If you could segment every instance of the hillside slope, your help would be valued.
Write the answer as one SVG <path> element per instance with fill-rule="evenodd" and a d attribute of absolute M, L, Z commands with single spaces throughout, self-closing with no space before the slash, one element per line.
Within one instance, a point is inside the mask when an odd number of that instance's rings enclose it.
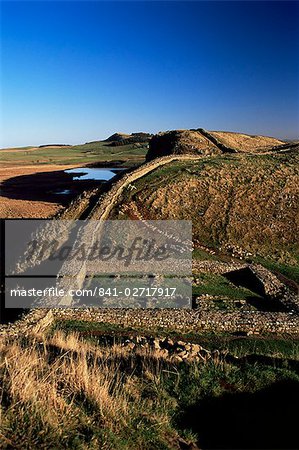
<path fill-rule="evenodd" d="M 259 136 L 253 136 L 245 134 L 232 132 L 210 131 L 201 128 L 196 129 L 184 130 L 173 130 L 156 134 L 149 142 L 149 150 L 147 154 L 147 161 L 151 160 L 155 158 L 173 154 L 183 154 L 206 155 L 225 153 L 247 152 L 252 153 L 261 152 L 269 150 L 273 147 L 284 144 L 284 142 L 271 137 Z"/>
<path fill-rule="evenodd" d="M 251 135 L 244 134 L 240 133 L 230 132 L 214 131 L 210 131 L 210 134 L 220 141 L 223 144 L 234 148 L 238 151 L 253 152 L 258 152 L 272 147 L 278 145 L 284 144 L 284 142 L 275 138 L 271 137 Z"/>
<path fill-rule="evenodd" d="M 299 253 L 297 236 L 299 231 L 299 155 L 298 148 L 285 153 L 219 155 L 207 157 L 194 161 L 177 161 L 158 169 L 138 180 L 123 193 L 123 197 L 117 209 L 119 215 L 134 216 L 134 210 L 145 219 L 192 219 L 194 237 L 195 241 L 216 249 L 241 254 L 255 254 L 293 265 L 297 265 Z"/>

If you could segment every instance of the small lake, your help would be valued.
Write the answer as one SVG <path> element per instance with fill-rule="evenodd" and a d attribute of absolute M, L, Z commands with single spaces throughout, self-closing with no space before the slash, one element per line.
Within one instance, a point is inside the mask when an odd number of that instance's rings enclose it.
<path fill-rule="evenodd" d="M 69 189 L 57 189 L 59 190 L 50 191 L 53 193 L 59 195 L 66 195 L 71 194 L 71 190 Z"/>
<path fill-rule="evenodd" d="M 79 168 L 69 169 L 64 171 L 65 173 L 77 175 L 73 177 L 73 181 L 80 180 L 91 180 L 108 181 L 112 179 L 118 172 L 123 170 L 125 169 L 117 168 L 95 168 L 81 167 L 83 168 Z"/>

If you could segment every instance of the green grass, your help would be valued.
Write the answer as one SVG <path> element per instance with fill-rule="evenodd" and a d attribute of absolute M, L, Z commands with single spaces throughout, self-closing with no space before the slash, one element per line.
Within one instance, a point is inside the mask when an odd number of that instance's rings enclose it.
<path fill-rule="evenodd" d="M 48 333 L 52 335 L 59 330 L 68 333 L 76 332 L 96 343 L 100 336 L 115 336 L 116 343 L 121 336 L 140 335 L 164 337 L 169 337 L 175 340 L 182 340 L 199 343 L 209 350 L 220 350 L 227 351 L 233 355 L 240 357 L 252 354 L 283 358 L 289 358 L 299 361 L 299 338 L 289 336 L 285 337 L 272 335 L 239 337 L 228 333 L 216 333 L 210 332 L 198 333 L 192 332 L 186 333 L 169 330 L 159 329 L 148 329 L 144 327 L 125 327 L 121 325 L 102 322 L 95 322 L 80 320 L 57 320 Z"/>
<path fill-rule="evenodd" d="M 213 261 L 217 261 L 218 260 L 217 256 L 203 250 L 198 248 L 195 248 L 192 253 L 192 259 L 202 261 L 209 260 Z"/>
<path fill-rule="evenodd" d="M 299 262 L 298 260 L 298 265 L 295 266 L 281 263 L 269 258 L 264 258 L 259 256 L 255 258 L 254 257 L 255 262 L 262 264 L 264 266 L 270 270 L 275 271 L 277 271 L 291 280 L 296 281 L 294 282 L 299 283 Z"/>
<path fill-rule="evenodd" d="M 240 287 L 236 287 L 231 283 L 224 277 L 220 275 L 212 274 L 200 274 L 195 277 L 200 280 L 200 285 L 195 285 L 192 289 L 193 295 L 198 295 L 207 294 L 211 295 L 216 296 L 228 297 L 232 299 L 245 299 L 251 297 L 260 297 L 248 289 Z"/>

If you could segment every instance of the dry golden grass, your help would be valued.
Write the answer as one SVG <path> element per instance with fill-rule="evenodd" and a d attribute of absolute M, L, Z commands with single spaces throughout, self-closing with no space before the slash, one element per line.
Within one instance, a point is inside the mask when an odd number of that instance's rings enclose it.
<path fill-rule="evenodd" d="M 126 191 L 123 197 L 122 203 L 118 205 L 118 210 L 127 205 L 137 209 L 143 218 L 152 220 L 187 219 L 192 220 L 194 238 L 203 245 L 216 248 L 228 246 L 265 257 L 269 256 L 281 263 L 296 265 L 298 256 L 299 208 L 299 192 L 298 188 L 299 172 L 299 160 L 298 151 L 294 150 L 292 153 L 272 155 L 239 155 L 209 158 L 197 162 L 183 163 L 173 163 L 150 174 L 134 183 L 135 188 L 133 192 Z"/>
<path fill-rule="evenodd" d="M 213 131 L 209 133 L 217 138 L 223 144 L 236 149 L 239 151 L 252 152 L 252 153 L 257 152 L 263 149 L 267 149 L 277 145 L 280 145 L 286 143 L 273 137 L 261 136 L 254 136 L 245 134 L 230 132 Z"/>
<path fill-rule="evenodd" d="M 186 363 L 174 364 L 158 352 L 147 348 L 116 345 L 109 347 L 99 345 L 97 341 L 82 339 L 75 333 L 66 334 L 52 329 L 50 337 L 34 334 L 26 337 L 0 338 L 0 449 L 38 450 L 42 449 L 123 450 L 178 450 L 182 448 L 198 448 L 191 443 L 198 442 L 206 433 L 200 428 L 202 422 L 198 418 L 198 426 L 190 428 L 184 420 L 180 422 L 182 417 L 189 418 L 189 408 L 206 399 L 217 398 L 228 392 L 255 392 L 282 380 L 289 380 L 293 383 L 299 383 L 299 376 L 289 368 L 285 369 L 254 364 L 250 366 L 242 364 L 238 367 L 220 358 L 203 363 Z M 289 432 L 289 420 L 280 431 L 283 436 Z M 293 404 L 297 407 L 296 397 Z"/>
<path fill-rule="evenodd" d="M 165 401 L 165 409 L 161 400 L 158 410 L 151 398 L 142 398 L 143 383 L 158 384 L 160 369 L 158 355 L 149 358 L 149 352 L 141 348 L 134 353 L 134 359 L 130 358 L 128 349 L 119 345 L 108 348 L 96 346 L 80 339 L 76 333 L 65 335 L 59 331 L 48 340 L 39 336 L 32 337 L 26 343 L 21 341 L 13 342 L 3 340 L 0 344 L 1 355 L 0 368 L 2 382 L 1 393 L 1 414 L 0 447 L 17 449 L 54 448 L 85 448 L 91 449 L 130 448 L 130 435 L 136 440 L 136 448 L 147 448 L 142 432 L 144 420 L 158 439 L 164 440 L 161 436 L 170 425 L 170 420 Z M 133 368 L 136 357 L 142 358 L 142 374 L 137 379 L 133 369 L 127 373 L 119 368 L 124 365 Z M 133 432 L 136 420 L 140 422 L 140 432 Z M 177 434 L 172 430 L 173 436 Z"/>

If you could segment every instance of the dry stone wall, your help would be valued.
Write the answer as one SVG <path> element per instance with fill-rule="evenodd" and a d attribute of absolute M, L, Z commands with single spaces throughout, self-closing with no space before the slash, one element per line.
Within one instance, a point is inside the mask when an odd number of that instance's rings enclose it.
<path fill-rule="evenodd" d="M 213 331 L 216 332 L 244 332 L 248 334 L 281 333 L 299 334 L 299 316 L 293 313 L 276 313 L 251 311 L 237 312 L 210 312 L 200 313 L 199 311 L 186 309 L 105 309 L 67 310 L 60 309 L 54 311 L 54 318 L 62 320 L 81 320 L 94 321 L 102 323 L 116 324 L 125 327 L 133 327 L 156 330 L 159 329 L 166 331 L 193 332 Z"/>
<path fill-rule="evenodd" d="M 299 315 L 292 312 L 280 313 L 249 311 L 237 312 L 205 312 L 189 309 L 116 309 L 57 309 L 49 310 L 41 309 L 32 311 L 22 319 L 12 324 L 0 326 L 0 336 L 15 336 L 20 334 L 24 335 L 34 332 L 43 332 L 56 320 L 77 320 L 119 325 L 126 328 L 131 327 L 155 331 L 160 330 L 186 333 L 191 332 L 197 333 L 206 332 L 221 332 L 255 334 L 266 334 L 270 333 L 299 335 Z"/>

